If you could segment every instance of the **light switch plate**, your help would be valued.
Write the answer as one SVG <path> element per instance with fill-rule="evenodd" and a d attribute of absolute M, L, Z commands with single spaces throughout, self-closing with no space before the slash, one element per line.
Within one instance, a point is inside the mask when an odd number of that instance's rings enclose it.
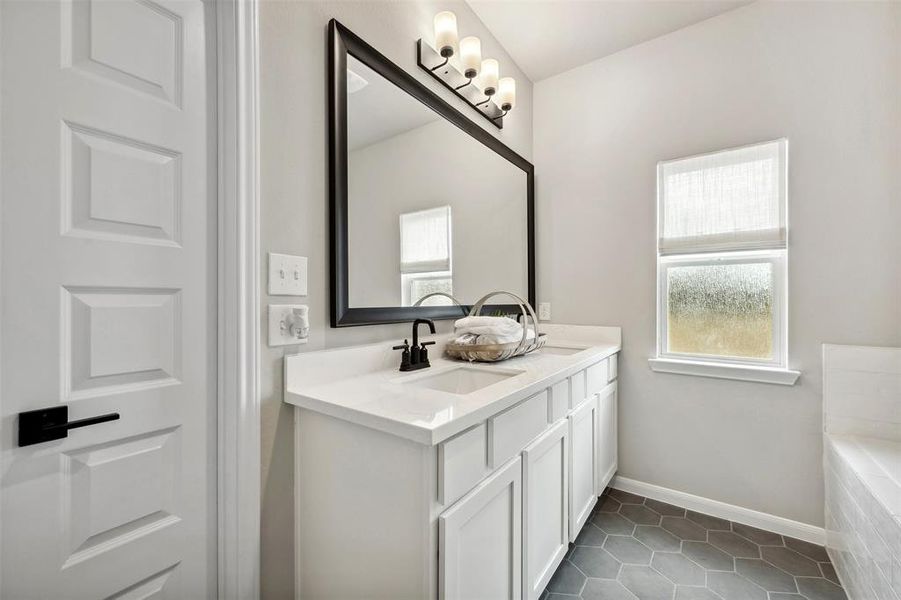
<path fill-rule="evenodd" d="M 306 308 L 305 305 L 282 305 L 270 304 L 268 307 L 268 322 L 269 336 L 268 345 L 271 347 L 291 345 L 304 344 L 308 342 L 308 337 L 300 339 L 296 338 L 290 330 L 289 324 L 286 320 L 293 312 L 294 308 Z"/>
<path fill-rule="evenodd" d="M 544 302 L 538 304 L 538 316 L 539 320 L 546 321 L 551 319 L 551 304 L 548 302 Z"/>
<path fill-rule="evenodd" d="M 274 253 L 269 253 L 269 268 L 268 291 L 269 295 L 280 295 L 307 296 L 307 258 L 303 257 Z"/>

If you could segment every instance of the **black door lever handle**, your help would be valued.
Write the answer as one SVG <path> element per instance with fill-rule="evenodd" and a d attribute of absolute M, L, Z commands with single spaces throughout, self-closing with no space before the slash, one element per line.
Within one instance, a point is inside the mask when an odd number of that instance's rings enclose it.
<path fill-rule="evenodd" d="M 119 413 L 111 413 L 73 421 L 68 421 L 68 406 L 63 405 L 54 407 L 18 413 L 18 446 L 21 447 L 64 438 L 68 436 L 68 430 L 120 419 Z"/>

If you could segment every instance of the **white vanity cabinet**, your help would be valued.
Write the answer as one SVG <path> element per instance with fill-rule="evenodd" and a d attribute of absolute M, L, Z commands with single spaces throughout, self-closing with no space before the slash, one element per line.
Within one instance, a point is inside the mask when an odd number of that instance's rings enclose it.
<path fill-rule="evenodd" d="M 523 600 L 534 600 L 539 598 L 567 551 L 569 539 L 568 519 L 569 501 L 569 429 L 567 420 L 561 419 L 553 427 L 527 447 L 522 453 L 523 461 Z"/>
<path fill-rule="evenodd" d="M 567 417 L 570 443 L 569 478 L 570 476 L 569 521 L 569 541 L 574 542 L 584 524 L 588 519 L 597 501 L 596 485 L 597 461 L 597 396 L 591 396 L 575 408 Z"/>
<path fill-rule="evenodd" d="M 326 387 L 322 379 L 362 354 L 370 365 L 382 364 L 380 355 L 367 349 L 291 357 L 296 370 L 289 373 L 286 384 L 295 403 L 295 548 L 297 597 L 349 600 L 469 600 L 477 598 L 537 600 L 594 508 L 598 495 L 616 469 L 616 372 L 610 361 L 619 349 L 618 329 L 612 344 L 586 345 L 586 352 L 537 354 L 496 367 L 471 365 L 464 368 L 522 370 L 521 387 L 501 383 L 468 395 L 444 395 L 399 383 L 424 374 L 400 375 L 393 369 Z M 583 344 L 604 328 L 565 327 L 560 333 L 574 333 L 573 344 Z M 432 374 L 463 367 L 436 357 Z"/>
<path fill-rule="evenodd" d="M 597 480 L 596 495 L 600 495 L 611 480 L 618 467 L 618 459 L 617 446 L 618 442 L 617 429 L 618 410 L 617 405 L 617 384 L 614 380 L 606 386 L 598 394 L 597 424 L 598 422 Z"/>
<path fill-rule="evenodd" d="M 488 598 L 502 600 L 519 600 L 522 596 L 521 590 L 522 548 L 522 458 L 516 457 L 491 475 L 439 517 L 439 597 L 443 600 L 470 600 L 476 598 Z"/>

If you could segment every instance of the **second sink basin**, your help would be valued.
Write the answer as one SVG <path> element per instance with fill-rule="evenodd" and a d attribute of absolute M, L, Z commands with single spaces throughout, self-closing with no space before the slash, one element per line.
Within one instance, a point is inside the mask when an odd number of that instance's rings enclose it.
<path fill-rule="evenodd" d="M 435 373 L 411 376 L 398 381 L 407 385 L 431 389 L 451 394 L 462 395 L 468 394 L 522 373 L 524 371 L 486 369 L 469 366 L 462 366 Z"/>

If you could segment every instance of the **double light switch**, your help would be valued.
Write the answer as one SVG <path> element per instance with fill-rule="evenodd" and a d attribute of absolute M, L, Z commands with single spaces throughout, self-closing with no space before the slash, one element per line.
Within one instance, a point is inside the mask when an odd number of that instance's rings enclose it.
<path fill-rule="evenodd" d="M 309 310 L 306 305 L 292 304 L 269 304 L 269 346 L 281 346 L 307 343 L 309 334 Z M 269 253 L 268 294 L 275 296 L 306 296 L 308 292 L 307 287 L 307 258 L 303 257 L 274 253 Z"/>

